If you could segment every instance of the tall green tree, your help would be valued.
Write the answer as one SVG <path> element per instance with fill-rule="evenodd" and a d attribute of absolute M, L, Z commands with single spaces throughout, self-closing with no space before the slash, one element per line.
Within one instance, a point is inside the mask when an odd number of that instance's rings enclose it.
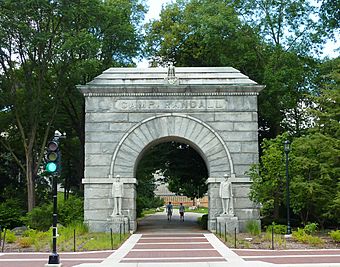
<path fill-rule="evenodd" d="M 44 148 L 51 131 L 57 128 L 70 128 L 70 137 L 77 136 L 83 146 L 84 140 L 84 127 L 83 100 L 75 85 L 89 80 L 106 68 L 110 66 L 132 64 L 132 58 L 138 54 L 141 41 L 139 27 L 144 11 L 144 7 L 138 0 L 132 1 L 125 0 L 117 1 L 53 1 L 43 0 L 15 1 L 5 0 L 0 2 L 0 66 L 1 92 L 0 115 L 0 133 L 6 133 L 0 137 L 1 145 L 7 149 L 25 174 L 27 187 L 28 201 L 28 211 L 35 207 L 35 180 L 39 172 L 44 153 Z M 78 167 L 78 177 L 83 177 L 83 167 Z M 78 164 L 83 164 L 83 151 L 79 151 L 80 160 Z M 20 148 L 24 151 L 20 157 Z"/>
<path fill-rule="evenodd" d="M 153 195 L 154 187 L 149 186 L 150 180 L 153 185 L 155 183 L 154 174 L 159 174 L 160 182 L 165 182 L 169 184 L 169 190 L 180 195 L 186 196 L 192 199 L 203 196 L 207 191 L 206 179 L 208 178 L 208 173 L 206 165 L 202 158 L 193 148 L 186 144 L 172 141 L 173 142 L 167 142 L 151 147 L 143 156 L 138 166 L 137 175 L 138 180 L 146 181 L 147 187 Z M 142 186 L 136 190 L 140 193 L 145 192 L 140 190 L 144 190 Z"/>
<path fill-rule="evenodd" d="M 210 1 L 200 0 L 183 0 L 167 5 L 161 12 L 160 19 L 152 22 L 147 26 L 147 50 L 150 57 L 161 58 L 166 61 L 174 60 L 178 66 L 233 66 L 257 82 L 266 86 L 259 98 L 259 108 L 260 140 L 264 138 L 272 138 L 281 133 L 290 125 L 282 123 L 288 110 L 298 120 L 293 129 L 298 136 L 302 134 L 303 118 L 296 107 L 305 100 L 305 95 L 317 90 L 314 83 L 314 79 L 317 74 L 317 61 L 313 58 L 314 52 L 318 50 L 323 42 L 323 33 L 320 29 L 321 24 L 314 20 L 312 16 L 317 15 L 318 10 L 307 1 L 241 1 L 219 0 Z"/>

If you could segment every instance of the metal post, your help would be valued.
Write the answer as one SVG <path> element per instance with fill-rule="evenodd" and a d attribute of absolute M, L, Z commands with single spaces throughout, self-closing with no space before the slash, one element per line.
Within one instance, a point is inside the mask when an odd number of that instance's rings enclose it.
<path fill-rule="evenodd" d="M 4 233 L 2 245 L 2 252 L 4 252 L 4 248 L 6 239 L 6 233 L 7 229 L 5 227 L 4 232 Z"/>
<path fill-rule="evenodd" d="M 2 243 L 2 229 L 0 225 L 0 247 Z"/>
<path fill-rule="evenodd" d="M 225 223 L 225 227 L 224 231 L 225 229 L 224 234 L 224 241 L 226 242 L 227 237 L 226 239 L 227 228 L 226 221 Z"/>
<path fill-rule="evenodd" d="M 288 166 L 289 160 L 288 154 L 290 150 L 289 144 L 291 143 L 287 140 L 284 143 L 284 149 L 286 156 L 286 189 L 287 195 L 286 199 L 287 213 L 287 235 L 291 235 L 290 216 L 290 187 L 289 189 L 290 181 Z"/>
<path fill-rule="evenodd" d="M 272 227 L 272 250 L 274 250 L 274 224 Z"/>
<path fill-rule="evenodd" d="M 113 251 L 113 237 L 112 228 L 110 228 L 111 238 L 111 247 Z"/>
<path fill-rule="evenodd" d="M 236 250 L 237 247 L 237 228 L 235 228 L 234 233 L 234 246 Z"/>
<path fill-rule="evenodd" d="M 48 265 L 49 264 L 60 264 L 60 261 L 59 256 L 57 252 L 57 175 L 53 175 L 53 220 L 52 231 L 53 235 L 52 244 L 52 253 L 49 257 Z"/>
<path fill-rule="evenodd" d="M 120 243 L 122 240 L 122 224 L 120 224 Z"/>
<path fill-rule="evenodd" d="M 76 229 L 74 229 L 74 241 L 73 239 L 74 243 L 74 249 L 73 249 L 75 253 L 76 251 Z"/>
<path fill-rule="evenodd" d="M 125 237 L 125 232 L 126 234 L 125 229 L 125 221 L 123 219 L 123 233 Z"/>

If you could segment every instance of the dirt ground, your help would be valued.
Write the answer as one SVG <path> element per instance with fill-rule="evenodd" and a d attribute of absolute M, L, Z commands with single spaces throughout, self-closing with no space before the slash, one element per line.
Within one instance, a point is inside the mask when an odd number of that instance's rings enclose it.
<path fill-rule="evenodd" d="M 286 236 L 274 234 L 274 249 L 278 250 L 295 249 L 340 249 L 340 243 L 332 240 L 327 233 L 319 233 L 315 235 L 322 240 L 319 244 L 306 244 L 296 241 L 293 237 L 286 238 Z M 253 236 L 248 233 L 238 233 L 236 236 L 236 247 L 239 249 L 272 249 L 272 239 L 271 234 L 262 233 L 257 236 Z M 221 241 L 225 242 L 229 248 L 235 248 L 235 236 L 227 235 L 226 242 L 224 235 L 220 236 Z"/>

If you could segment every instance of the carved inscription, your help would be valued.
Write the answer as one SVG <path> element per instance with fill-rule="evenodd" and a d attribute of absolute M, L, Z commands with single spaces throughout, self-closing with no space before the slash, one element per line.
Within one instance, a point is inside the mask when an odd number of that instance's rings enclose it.
<path fill-rule="evenodd" d="M 222 99 L 202 99 L 200 100 L 118 100 L 115 104 L 116 109 L 129 111 L 150 110 L 206 110 L 225 109 L 226 105 L 226 101 Z"/>

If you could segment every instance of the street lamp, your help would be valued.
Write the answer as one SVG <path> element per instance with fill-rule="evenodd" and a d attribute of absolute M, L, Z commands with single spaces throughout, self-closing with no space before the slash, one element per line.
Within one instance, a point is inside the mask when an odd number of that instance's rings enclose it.
<path fill-rule="evenodd" d="M 287 235 L 291 235 L 290 216 L 290 195 L 289 186 L 290 180 L 289 176 L 288 167 L 289 160 L 288 155 L 290 151 L 290 144 L 289 140 L 286 140 L 284 143 L 284 150 L 286 157 L 286 188 L 287 196 L 286 200 L 287 212 Z"/>

